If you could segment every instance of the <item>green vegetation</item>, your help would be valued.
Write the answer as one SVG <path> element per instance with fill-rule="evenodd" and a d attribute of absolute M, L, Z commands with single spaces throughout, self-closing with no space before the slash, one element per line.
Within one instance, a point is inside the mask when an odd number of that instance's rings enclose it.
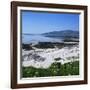
<path fill-rule="evenodd" d="M 61 43 L 57 42 L 53 43 L 54 42 L 38 42 L 40 43 L 36 44 L 32 47 L 32 44 L 22 44 L 22 49 L 29 50 L 34 50 L 33 47 L 35 47 L 39 49 L 43 49 L 54 48 L 56 47 L 60 49 L 64 47 L 73 47 L 71 46 L 78 44 L 76 43 L 77 44 L 71 43 L 67 43 L 67 44 L 63 42 L 59 42 Z"/>
<path fill-rule="evenodd" d="M 56 61 L 58 61 L 62 59 L 59 57 L 57 58 L 53 59 Z"/>
<path fill-rule="evenodd" d="M 26 50 L 33 50 L 33 48 L 29 45 L 31 44 L 22 44 L 22 48 Z"/>
<path fill-rule="evenodd" d="M 45 69 L 41 68 L 27 67 L 23 67 L 22 70 L 22 77 L 42 77 L 55 76 L 62 76 L 75 75 L 79 75 L 79 61 L 74 61 L 76 62 L 72 62 L 61 65 L 61 63 L 56 62 L 52 64 L 49 68 Z"/>
<path fill-rule="evenodd" d="M 74 40 L 71 38 L 66 38 L 62 41 L 67 42 L 79 42 L 79 40 L 78 39 L 74 39 Z"/>
<path fill-rule="evenodd" d="M 59 43 L 59 42 L 54 43 L 52 42 L 40 42 L 37 44 L 33 46 L 40 49 L 42 49 L 55 48 L 56 47 L 60 49 L 64 47 L 72 47 L 74 45 L 76 44 L 70 43 L 72 44 L 67 43 L 67 44 L 63 42 Z"/>
<path fill-rule="evenodd" d="M 34 47 L 39 48 L 45 49 L 50 48 L 55 48 L 53 44 L 54 43 L 48 42 L 39 42 L 38 44 L 34 45 Z"/>

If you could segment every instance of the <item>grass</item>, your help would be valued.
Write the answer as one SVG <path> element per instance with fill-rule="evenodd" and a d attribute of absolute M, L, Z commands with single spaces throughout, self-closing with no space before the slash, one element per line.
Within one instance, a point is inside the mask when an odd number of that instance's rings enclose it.
<path fill-rule="evenodd" d="M 39 43 L 33 46 L 34 47 L 39 49 L 43 49 L 54 48 L 56 47 L 60 49 L 64 47 L 73 47 L 71 46 L 75 45 L 77 44 L 71 43 L 72 44 L 68 43 L 67 44 L 63 42 L 58 43 L 60 42 L 52 43 L 54 42 L 39 42 Z M 35 50 L 32 48 L 32 44 L 22 44 L 22 49 L 29 50 Z"/>
<path fill-rule="evenodd" d="M 51 48 L 55 48 L 53 44 L 54 43 L 48 42 L 39 42 L 38 44 L 34 45 L 34 47 L 44 49 Z"/>
<path fill-rule="evenodd" d="M 27 67 L 23 67 L 22 70 L 22 77 L 43 77 L 56 76 L 62 76 L 75 75 L 79 75 L 79 61 L 74 61 L 76 62 L 72 62 L 61 65 L 61 63 L 56 63 L 58 62 L 53 63 L 49 68 L 45 69 L 41 68 Z"/>
<path fill-rule="evenodd" d="M 22 44 L 22 48 L 26 50 L 33 50 L 33 48 L 29 45 L 31 44 Z"/>
<path fill-rule="evenodd" d="M 57 58 L 53 59 L 56 61 L 58 61 L 62 59 L 59 57 Z"/>

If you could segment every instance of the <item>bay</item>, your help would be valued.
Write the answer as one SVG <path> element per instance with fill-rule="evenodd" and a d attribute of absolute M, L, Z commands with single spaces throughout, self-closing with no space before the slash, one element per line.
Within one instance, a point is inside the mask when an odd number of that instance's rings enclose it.
<path fill-rule="evenodd" d="M 43 35 L 33 35 L 29 34 L 31 35 L 27 34 L 29 35 L 25 34 L 22 34 L 22 43 L 26 44 L 38 42 L 62 42 L 63 40 L 63 39 L 59 37 L 60 38 L 48 37 L 47 37 Z"/>

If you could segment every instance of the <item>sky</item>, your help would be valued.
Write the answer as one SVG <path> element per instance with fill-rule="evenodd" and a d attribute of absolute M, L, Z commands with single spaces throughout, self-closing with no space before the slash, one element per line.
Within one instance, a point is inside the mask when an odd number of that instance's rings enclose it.
<path fill-rule="evenodd" d="M 37 34 L 39 34 L 49 32 L 55 31 L 70 30 L 79 30 L 79 14 L 75 14 L 67 13 L 69 14 L 65 13 L 60 13 L 56 14 L 58 13 L 53 13 L 39 12 L 26 11 L 22 11 L 21 13 L 22 17 L 22 33 Z"/>

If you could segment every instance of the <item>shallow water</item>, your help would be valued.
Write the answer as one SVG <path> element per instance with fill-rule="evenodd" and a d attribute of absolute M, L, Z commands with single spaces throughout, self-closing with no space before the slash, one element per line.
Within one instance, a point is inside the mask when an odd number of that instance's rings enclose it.
<path fill-rule="evenodd" d="M 22 34 L 22 43 L 26 43 L 29 44 L 27 43 L 40 42 L 62 42 L 62 38 L 56 38 L 52 37 L 54 38 L 50 37 L 46 37 L 42 35 L 28 35 Z"/>

